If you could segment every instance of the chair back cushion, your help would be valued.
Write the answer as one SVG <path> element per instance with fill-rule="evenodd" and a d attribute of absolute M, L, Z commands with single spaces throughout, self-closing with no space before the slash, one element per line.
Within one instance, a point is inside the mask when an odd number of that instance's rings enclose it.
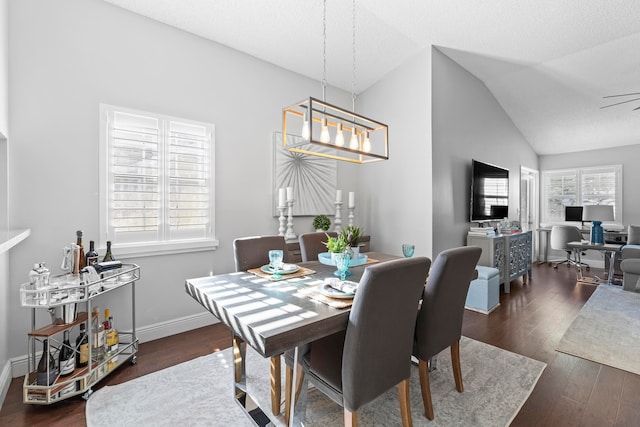
<path fill-rule="evenodd" d="M 416 343 L 413 354 L 423 360 L 427 360 L 441 351 L 460 340 L 465 301 L 470 283 L 474 276 L 475 268 L 482 252 L 481 248 L 472 246 L 449 249 L 443 251 L 436 257 L 424 290 L 421 308 L 418 314 L 416 329 Z"/>
<path fill-rule="evenodd" d="M 283 258 L 284 262 L 288 262 L 289 257 L 285 240 L 283 236 L 252 236 L 254 237 L 238 238 L 233 241 L 235 266 L 236 271 L 245 271 L 249 269 L 258 268 L 269 263 L 269 258 L 268 251 L 272 249 L 278 249 L 283 250 Z"/>
<path fill-rule="evenodd" d="M 567 247 L 567 243 L 574 241 L 582 241 L 582 234 L 579 228 L 575 226 L 561 225 L 556 225 L 552 227 L 550 238 L 550 247 L 555 250 L 563 250 L 568 251 L 572 250 Z"/>
<path fill-rule="evenodd" d="M 343 406 L 353 412 L 410 376 L 410 359 L 418 305 L 431 262 L 428 257 L 415 257 L 384 262 L 367 267 L 360 282 L 349 317 L 343 352 L 342 375 Z"/>
<path fill-rule="evenodd" d="M 632 245 L 640 245 L 640 226 L 629 225 L 628 228 L 627 244 Z"/>
<path fill-rule="evenodd" d="M 327 240 L 327 235 L 333 237 L 337 237 L 338 233 L 336 232 L 315 232 L 311 233 L 307 233 L 299 235 L 299 239 L 302 261 L 305 262 L 318 260 L 318 253 L 327 252 L 327 248 L 324 244 Z"/>

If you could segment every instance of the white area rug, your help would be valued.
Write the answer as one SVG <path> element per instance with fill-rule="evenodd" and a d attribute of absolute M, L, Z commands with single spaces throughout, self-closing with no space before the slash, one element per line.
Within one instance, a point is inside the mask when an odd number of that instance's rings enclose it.
<path fill-rule="evenodd" d="M 640 375 L 640 309 L 640 293 L 624 291 L 620 288 L 600 285 L 585 304 L 559 343 L 557 350 L 572 355 Z"/>
<path fill-rule="evenodd" d="M 232 395 L 232 366 L 230 348 L 119 385 L 104 387 L 93 394 L 86 405 L 87 426 L 92 427 L 120 425 L 153 426 L 250 426 L 251 422 L 235 402 Z M 411 401 L 414 426 L 508 426 L 530 394 L 546 365 L 541 362 L 463 337 L 461 343 L 461 361 L 465 391 L 459 394 L 455 389 L 448 348 L 438 358 L 438 369 L 430 374 L 435 420 L 430 422 L 424 417 L 417 368 L 413 367 L 411 382 Z M 359 411 L 359 425 L 364 426 L 401 426 L 397 386 Z M 247 382 L 250 392 L 263 408 L 270 408 L 269 387 L 269 361 L 248 349 L 247 364 Z M 326 427 L 343 424 L 342 409 L 316 390 L 309 392 L 305 425 Z M 276 425 L 285 425 L 281 416 L 275 420 Z"/>

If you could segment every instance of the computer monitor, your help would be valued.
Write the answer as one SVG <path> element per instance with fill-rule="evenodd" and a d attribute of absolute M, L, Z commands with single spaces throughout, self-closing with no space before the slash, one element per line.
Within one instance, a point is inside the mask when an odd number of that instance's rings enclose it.
<path fill-rule="evenodd" d="M 583 220 L 583 207 L 581 206 L 565 206 L 565 221 L 570 222 L 582 222 Z"/>
<path fill-rule="evenodd" d="M 582 221 L 596 221 L 607 222 L 614 221 L 614 207 L 611 205 L 584 205 L 583 210 Z"/>

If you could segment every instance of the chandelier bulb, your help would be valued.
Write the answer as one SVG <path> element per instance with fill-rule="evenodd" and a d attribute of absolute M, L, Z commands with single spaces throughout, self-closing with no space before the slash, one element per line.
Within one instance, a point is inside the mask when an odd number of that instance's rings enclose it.
<path fill-rule="evenodd" d="M 308 113 L 306 113 L 304 117 L 304 119 L 302 127 L 301 135 L 304 140 L 309 140 L 310 136 L 309 122 L 308 117 Z"/>
<path fill-rule="evenodd" d="M 323 117 L 322 122 L 321 133 L 320 137 L 320 141 L 324 143 L 329 143 L 330 141 L 330 136 L 327 124 L 327 119 Z"/>
<path fill-rule="evenodd" d="M 335 141 L 335 145 L 340 147 L 344 146 L 345 142 L 343 133 L 342 128 L 342 123 L 338 123 Z"/>
<path fill-rule="evenodd" d="M 367 152 L 367 153 L 371 151 L 371 144 L 369 136 L 369 132 L 365 132 L 365 135 L 363 145 L 363 151 Z"/>
<path fill-rule="evenodd" d="M 358 135 L 357 137 L 355 126 L 352 128 L 352 132 L 350 140 L 350 146 L 349 144 L 350 149 L 355 150 L 357 150 L 359 147 Z"/>

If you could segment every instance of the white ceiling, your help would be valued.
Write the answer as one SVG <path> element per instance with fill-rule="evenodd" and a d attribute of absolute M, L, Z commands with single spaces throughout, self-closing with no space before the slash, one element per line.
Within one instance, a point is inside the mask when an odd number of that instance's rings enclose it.
<path fill-rule="evenodd" d="M 356 7 L 356 94 L 363 91 L 421 50 L 434 45 L 484 82 L 530 143 L 539 154 L 553 154 L 640 143 L 640 109 L 640 100 L 605 109 L 599 108 L 607 104 L 640 97 L 602 99 L 607 95 L 640 92 L 640 1 L 626 0 L 357 0 Z M 320 81 L 323 69 L 322 42 L 322 0 L 104 0 L 110 3 L 214 41 Z M 327 22 L 326 77 L 328 84 L 352 91 L 352 2 L 347 0 L 327 0 Z"/>

